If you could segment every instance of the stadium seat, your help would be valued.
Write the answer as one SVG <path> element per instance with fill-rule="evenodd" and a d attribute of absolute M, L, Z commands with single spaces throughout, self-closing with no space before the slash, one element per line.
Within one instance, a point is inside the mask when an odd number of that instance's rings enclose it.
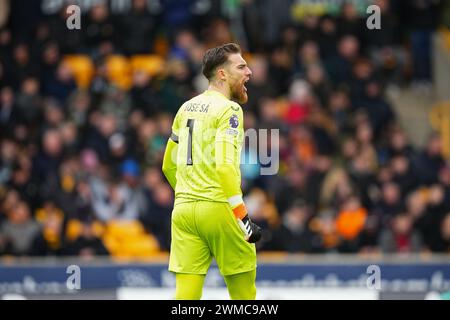
<path fill-rule="evenodd" d="M 82 232 L 83 226 L 82 222 L 77 219 L 70 219 L 67 223 L 66 227 L 65 236 L 68 241 L 73 241 L 77 239 L 81 234 Z M 105 229 L 102 223 L 98 221 L 95 221 L 91 223 L 91 227 L 94 234 L 96 236 L 100 238 L 103 234 Z"/>
<path fill-rule="evenodd" d="M 91 59 L 86 55 L 66 55 L 63 60 L 69 67 L 71 69 L 78 87 L 85 89 L 89 87 L 90 83 L 95 72 L 95 68 L 93 63 Z"/>
<path fill-rule="evenodd" d="M 164 68 L 165 60 L 161 57 L 157 55 L 135 55 L 130 58 L 130 63 L 132 71 L 133 72 L 139 71 L 143 71 L 147 73 L 151 76 L 154 76 L 161 72 Z"/>
<path fill-rule="evenodd" d="M 160 250 L 158 242 L 154 236 L 145 232 L 143 225 L 137 221 L 112 221 L 108 223 L 107 222 L 106 231 L 102 238 L 105 245 L 113 257 L 121 259 L 122 258 L 126 259 L 131 258 L 146 258 L 151 257 L 159 252 Z"/>
<path fill-rule="evenodd" d="M 432 109 L 429 114 L 429 119 L 432 127 L 440 133 L 442 137 L 443 145 L 443 153 L 446 158 L 450 160 L 450 102 L 443 102 L 436 105 Z"/>
<path fill-rule="evenodd" d="M 110 81 L 118 87 L 124 90 L 130 89 L 132 83 L 131 78 L 131 69 L 129 61 L 125 56 L 117 55 L 110 55 L 106 60 L 107 76 Z"/>
<path fill-rule="evenodd" d="M 67 222 L 66 231 L 66 236 L 67 240 L 72 241 L 73 241 L 78 238 L 81 233 L 82 229 L 82 225 L 80 221 L 76 219 L 72 219 Z"/>
<path fill-rule="evenodd" d="M 445 27 L 441 27 L 439 30 L 439 32 L 443 35 L 444 43 L 444 44 L 448 51 L 449 49 L 450 51 L 450 29 Z"/>

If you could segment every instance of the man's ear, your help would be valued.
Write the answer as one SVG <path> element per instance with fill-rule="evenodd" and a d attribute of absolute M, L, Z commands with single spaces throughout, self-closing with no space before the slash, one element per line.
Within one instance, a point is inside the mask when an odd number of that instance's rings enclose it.
<path fill-rule="evenodd" d="M 226 80 L 226 72 L 224 68 L 221 68 L 217 69 L 217 79 L 221 80 L 222 81 Z"/>

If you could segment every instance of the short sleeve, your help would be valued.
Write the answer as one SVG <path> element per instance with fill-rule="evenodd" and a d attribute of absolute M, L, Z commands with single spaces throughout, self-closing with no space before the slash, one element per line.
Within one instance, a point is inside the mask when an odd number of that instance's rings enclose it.
<path fill-rule="evenodd" d="M 224 112 L 219 116 L 218 121 L 217 127 L 216 142 L 229 142 L 238 147 L 239 143 L 243 130 L 243 114 L 242 110 L 240 106 L 236 104 L 232 104 L 224 110 Z"/>

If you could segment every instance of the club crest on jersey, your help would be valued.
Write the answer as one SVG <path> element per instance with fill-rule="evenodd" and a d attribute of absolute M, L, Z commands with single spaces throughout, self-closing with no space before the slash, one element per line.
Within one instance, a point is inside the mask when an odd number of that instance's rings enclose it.
<path fill-rule="evenodd" d="M 239 124 L 238 116 L 234 114 L 230 117 L 229 122 L 230 126 L 233 128 L 237 128 Z"/>

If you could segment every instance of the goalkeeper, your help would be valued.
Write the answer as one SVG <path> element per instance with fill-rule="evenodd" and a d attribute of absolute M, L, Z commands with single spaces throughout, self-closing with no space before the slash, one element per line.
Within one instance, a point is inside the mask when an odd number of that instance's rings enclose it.
<path fill-rule="evenodd" d="M 254 243 L 261 238 L 261 229 L 250 220 L 242 196 L 240 167 L 240 156 L 244 135 L 242 109 L 238 103 L 245 103 L 248 98 L 245 84 L 252 74 L 241 54 L 240 47 L 236 44 L 230 43 L 208 50 L 203 57 L 203 73 L 209 81 L 208 90 L 184 103 L 178 111 L 173 122 L 172 133 L 166 147 L 162 169 L 167 179 L 175 192 L 175 202 L 172 217 L 172 236 L 169 266 L 169 270 L 176 274 L 176 299 L 201 299 L 204 280 L 213 257 L 214 257 L 227 286 L 231 299 L 256 299 L 256 251 Z"/>

